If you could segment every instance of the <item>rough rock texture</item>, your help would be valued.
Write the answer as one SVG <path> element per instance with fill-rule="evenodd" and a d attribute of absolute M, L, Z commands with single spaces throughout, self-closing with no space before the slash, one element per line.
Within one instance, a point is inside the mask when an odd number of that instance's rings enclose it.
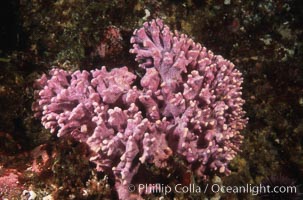
<path fill-rule="evenodd" d="M 89 71 L 77 71 L 73 73 L 58 69 L 51 70 L 50 75 L 44 75 L 37 82 L 36 87 L 41 89 L 36 94 L 37 101 L 32 105 L 37 117 L 41 117 L 42 124 L 60 137 L 67 135 L 87 144 L 94 154 L 90 159 L 97 164 L 97 169 L 103 171 L 114 174 L 116 181 L 116 189 L 120 199 L 126 199 L 130 196 L 128 188 L 141 163 L 151 163 L 160 168 L 169 164 L 167 160 L 173 156 L 178 156 L 186 161 L 189 169 L 195 171 L 197 175 L 206 178 L 212 171 L 228 175 L 230 171 L 227 167 L 229 161 L 233 159 L 239 150 L 242 139 L 239 131 L 244 128 L 247 121 L 244 117 L 245 113 L 242 109 L 244 101 L 241 97 L 241 85 L 243 81 L 241 74 L 232 63 L 206 49 L 183 34 L 174 33 L 158 19 L 144 23 L 143 27 L 135 31 L 131 41 L 133 48 L 130 52 L 136 54 L 136 59 L 146 71 L 145 75 L 140 79 L 140 85 L 136 85 L 134 80 L 139 77 L 128 71 L 127 67 L 113 69 L 109 73 L 105 68 Z"/>

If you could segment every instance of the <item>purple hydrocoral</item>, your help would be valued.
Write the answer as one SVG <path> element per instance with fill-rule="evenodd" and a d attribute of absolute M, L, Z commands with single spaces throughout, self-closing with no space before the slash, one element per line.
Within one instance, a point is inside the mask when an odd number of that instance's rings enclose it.
<path fill-rule="evenodd" d="M 184 156 L 191 166 L 199 166 L 195 170 L 199 176 L 207 176 L 207 172 L 211 170 L 217 170 L 221 173 L 230 174 L 227 165 L 235 156 L 239 149 L 242 138 L 239 132 L 246 125 L 247 121 L 244 117 L 245 112 L 242 109 L 244 101 L 241 97 L 241 86 L 243 79 L 241 74 L 230 61 L 225 60 L 222 56 L 218 56 L 209 51 L 198 43 L 194 43 L 187 35 L 177 33 L 173 34 L 167 26 L 163 24 L 162 20 L 159 19 L 144 23 L 143 28 L 134 31 L 134 35 L 131 39 L 134 48 L 129 51 L 136 54 L 136 60 L 140 62 L 140 67 L 144 68 L 147 72 L 142 79 L 151 84 L 154 77 L 160 78 L 161 86 L 142 85 L 144 89 L 155 88 L 153 96 L 161 96 L 161 99 L 158 98 L 158 104 L 162 108 L 154 108 L 160 112 L 160 118 L 170 119 L 169 123 L 172 128 L 168 137 L 174 142 L 169 143 L 169 147 L 175 147 L 172 152 Z M 152 76 L 148 72 L 153 71 Z"/>
<path fill-rule="evenodd" d="M 68 72 L 58 69 L 54 69 L 50 72 L 50 76 L 43 75 L 37 83 L 41 90 L 36 94 L 37 101 L 33 105 L 37 117 L 41 117 L 43 125 L 59 136 L 70 135 L 79 141 L 87 143 L 94 153 L 90 160 L 97 164 L 97 169 L 114 174 L 116 181 L 116 189 L 120 199 L 129 199 L 128 187 L 141 164 L 146 162 L 151 163 L 158 167 L 164 167 L 169 164 L 168 159 L 172 156 L 178 156 L 185 159 L 188 164 L 188 168 L 195 171 L 197 175 L 206 178 L 210 172 L 215 171 L 226 174 L 230 173 L 227 167 L 229 161 L 233 159 L 239 150 L 242 138 L 239 132 L 247 123 L 242 108 L 244 101 L 241 97 L 241 85 L 243 81 L 241 74 L 232 63 L 208 51 L 198 43 L 196 44 L 184 34 L 172 33 L 162 20 L 158 19 L 144 23 L 144 27 L 135 31 L 131 41 L 133 48 L 129 51 L 136 54 L 136 59 L 140 62 L 140 66 L 147 71 L 141 79 L 140 85 L 136 86 L 134 81 L 137 77 L 125 67 L 111 70 L 109 73 L 104 66 L 101 70 Z"/>

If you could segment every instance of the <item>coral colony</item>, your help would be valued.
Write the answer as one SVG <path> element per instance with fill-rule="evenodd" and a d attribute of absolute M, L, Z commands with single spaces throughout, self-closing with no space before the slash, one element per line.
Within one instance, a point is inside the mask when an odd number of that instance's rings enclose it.
<path fill-rule="evenodd" d="M 44 75 L 37 81 L 36 85 L 40 90 L 36 92 L 36 101 L 33 105 L 36 117 L 40 117 L 43 125 L 59 137 L 69 135 L 79 141 L 87 144 L 94 153 L 90 160 L 95 163 L 98 170 L 115 175 L 115 187 L 120 199 L 129 199 L 128 187 L 141 164 L 146 163 L 152 164 L 159 168 L 169 166 L 168 159 L 174 156 L 184 159 L 189 169 L 195 172 L 197 176 L 205 178 L 212 172 L 229 175 L 230 171 L 226 165 L 236 156 L 243 138 L 239 131 L 245 127 L 247 120 L 242 109 L 244 101 L 241 97 L 241 86 L 243 79 L 241 74 L 230 61 L 226 60 L 221 55 L 215 55 L 200 44 L 195 42 L 186 35 L 172 32 L 159 18 L 149 22 L 145 22 L 142 28 L 135 30 L 131 40 L 133 47 L 129 52 L 136 55 L 136 60 L 141 68 L 146 69 L 143 77 L 139 78 L 125 67 L 108 70 L 104 67 L 90 71 L 77 71 L 72 73 L 56 68 L 52 69 L 48 75 Z M 134 82 L 140 78 L 140 84 Z"/>

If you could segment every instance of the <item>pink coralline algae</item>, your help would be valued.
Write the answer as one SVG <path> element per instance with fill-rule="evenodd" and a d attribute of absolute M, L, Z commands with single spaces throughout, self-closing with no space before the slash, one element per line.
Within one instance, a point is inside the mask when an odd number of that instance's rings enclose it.
<path fill-rule="evenodd" d="M 207 179 L 209 174 L 216 172 L 228 175 L 230 171 L 227 165 L 236 155 L 239 150 L 243 137 L 240 133 L 248 121 L 242 108 L 244 101 L 241 97 L 241 86 L 243 79 L 241 74 L 230 61 L 226 60 L 221 55 L 216 55 L 191 39 L 186 35 L 173 32 L 159 19 L 144 23 L 142 28 L 135 30 L 131 40 L 133 47 L 129 52 L 137 55 L 136 59 L 145 71 L 144 77 L 138 77 L 125 67 L 108 70 L 104 67 L 90 71 L 77 71 L 72 73 L 56 68 L 51 70 L 49 75 L 43 75 L 37 82 L 37 87 L 41 89 L 36 92 L 36 102 L 32 105 L 37 117 L 41 117 L 42 124 L 53 133 L 57 133 L 57 137 L 68 135 L 88 145 L 93 153 L 90 160 L 96 163 L 97 169 L 115 175 L 115 186 L 120 199 L 128 199 L 130 195 L 128 187 L 141 164 L 146 163 L 153 164 L 157 167 L 162 168 L 170 164 L 169 159 L 175 156 L 182 158 L 196 175 Z"/>
<path fill-rule="evenodd" d="M 17 199 L 24 188 L 19 182 L 19 178 L 21 175 L 21 173 L 14 169 L 2 169 L 2 167 L 0 167 L 0 199 Z"/>

